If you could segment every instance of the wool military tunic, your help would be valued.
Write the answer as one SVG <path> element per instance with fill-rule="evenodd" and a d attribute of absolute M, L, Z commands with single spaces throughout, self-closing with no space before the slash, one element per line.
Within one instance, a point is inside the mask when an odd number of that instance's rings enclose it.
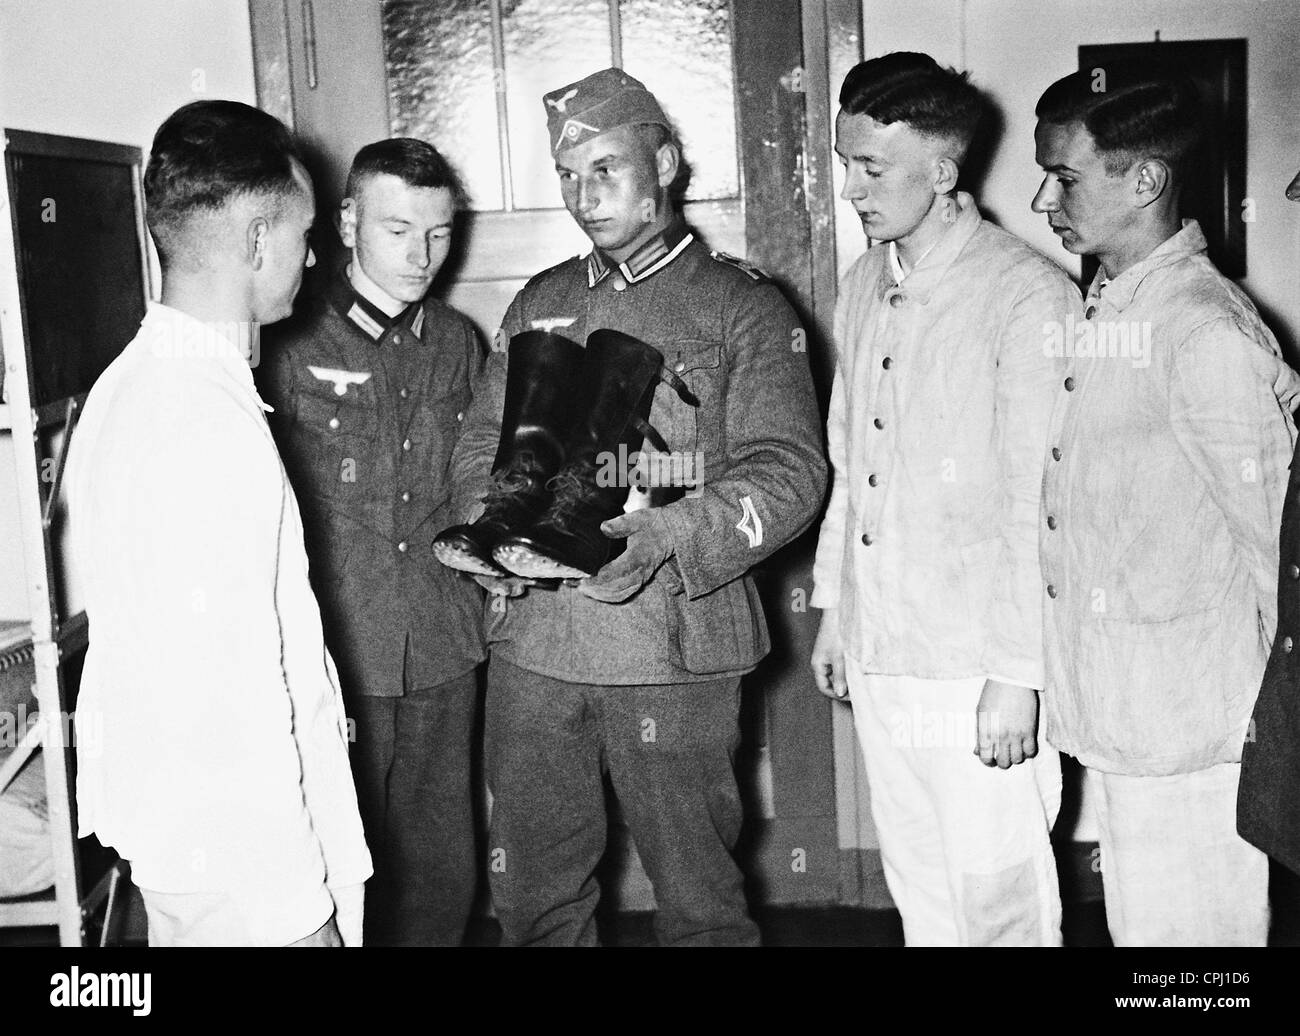
<path fill-rule="evenodd" d="M 699 682 L 747 672 L 768 652 L 769 640 L 751 569 L 807 528 L 822 505 L 826 476 L 819 421 L 801 328 L 781 292 L 753 267 L 712 253 L 679 221 L 618 265 L 596 250 L 584 258 L 573 258 L 532 278 L 512 302 L 468 413 L 452 465 L 460 519 L 471 520 L 480 511 L 501 433 L 509 339 L 529 329 L 546 329 L 581 343 L 601 327 L 628 333 L 654 347 L 700 402 L 693 408 L 665 384 L 656 392 L 649 422 L 662 435 L 676 459 L 668 472 L 700 483 L 663 510 L 676 552 L 637 595 L 619 604 L 595 601 L 571 586 L 531 587 L 521 598 L 497 598 L 488 612 L 487 635 L 495 654 L 520 668 L 562 680 L 609 685 Z"/>
<path fill-rule="evenodd" d="M 1300 874 L 1300 806 L 1297 802 L 1297 791 L 1300 787 L 1300 463 L 1293 457 L 1281 524 L 1277 608 L 1277 629 L 1243 750 L 1238 805 L 1238 829 L 1243 838 Z"/>
<path fill-rule="evenodd" d="M 303 512 L 313 586 L 320 601 L 328 643 L 336 660 L 346 694 L 398 696 L 410 690 L 438 685 L 471 671 L 484 657 L 482 630 L 483 593 L 475 584 L 436 562 L 430 547 L 434 534 L 451 522 L 448 465 L 472 394 L 471 381 L 482 354 L 470 321 L 431 297 L 391 319 L 355 291 L 341 272 L 303 326 L 295 326 L 273 350 L 260 380 L 267 399 L 276 409 L 270 420 Z"/>

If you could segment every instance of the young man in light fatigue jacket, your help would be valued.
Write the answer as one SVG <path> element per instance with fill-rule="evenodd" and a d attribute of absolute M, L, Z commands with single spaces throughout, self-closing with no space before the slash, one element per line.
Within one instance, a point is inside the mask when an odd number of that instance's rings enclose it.
<path fill-rule="evenodd" d="M 825 609 L 812 661 L 821 692 L 850 700 L 867 770 L 884 869 L 909 945 L 1058 945 L 1061 907 L 1049 834 L 1060 806 L 1059 757 L 1037 741 L 1038 694 L 1043 678 L 1036 523 L 1043 447 L 1059 360 L 1044 344 L 1045 332 L 1079 310 L 1079 293 L 1057 266 L 982 218 L 970 194 L 956 190 L 959 170 L 980 116 L 981 98 L 964 76 L 941 68 L 925 54 L 894 53 L 862 63 L 849 73 L 841 91 L 835 146 L 847 171 L 844 192 L 875 244 L 841 281 L 835 332 L 838 355 L 828 426 L 835 481 L 816 556 L 814 606 Z"/>
<path fill-rule="evenodd" d="M 1051 85 L 1037 103 L 1037 161 L 1046 174 L 1032 206 L 1044 214 L 1068 251 L 1097 257 L 1101 266 L 1085 298 L 1085 321 L 1065 340 L 1069 368 L 1057 387 L 1045 470 L 1041 536 L 1048 682 L 1045 690 L 1047 739 L 1098 774 L 1097 811 L 1108 924 L 1116 945 L 1264 945 L 1268 928 L 1268 858 L 1236 835 L 1234 810 L 1242 746 L 1275 627 L 1278 529 L 1295 431 L 1290 415 L 1300 386 L 1249 298 L 1211 265 L 1200 225 L 1179 219 L 1180 187 L 1202 115 L 1192 82 L 1141 67 L 1082 70 Z"/>

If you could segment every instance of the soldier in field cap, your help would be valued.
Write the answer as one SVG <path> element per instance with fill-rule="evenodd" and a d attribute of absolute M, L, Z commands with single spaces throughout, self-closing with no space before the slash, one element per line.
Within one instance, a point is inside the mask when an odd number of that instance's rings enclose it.
<path fill-rule="evenodd" d="M 599 893 L 593 873 L 606 847 L 605 775 L 611 781 L 658 900 L 656 934 L 661 944 L 753 944 L 759 935 L 747 913 L 740 871 L 732 857 L 743 817 L 734 772 L 741 679 L 769 651 L 769 641 L 750 570 L 809 526 L 821 503 L 825 478 L 816 404 L 796 316 L 773 284 L 749 265 L 709 250 L 682 220 L 671 195 L 682 168 L 680 146 L 660 105 L 642 83 L 617 69 L 606 69 L 544 95 L 551 147 L 566 207 L 594 248 L 530 279 L 508 308 L 499 342 L 541 328 L 587 346 L 586 361 L 599 354 L 597 330 L 623 332 L 663 357 L 648 422 L 672 450 L 702 458 L 703 482 L 674 501 L 625 512 L 599 526 L 607 537 L 626 541 L 626 549 L 592 576 L 549 589 L 508 578 L 476 577 L 501 597 L 488 612 L 490 660 L 485 724 L 487 773 L 494 799 L 490 838 L 492 894 L 506 944 L 592 944 L 596 939 L 593 915 Z M 451 473 L 464 521 L 474 521 L 492 484 L 512 351 L 493 351 L 466 417 Z"/>

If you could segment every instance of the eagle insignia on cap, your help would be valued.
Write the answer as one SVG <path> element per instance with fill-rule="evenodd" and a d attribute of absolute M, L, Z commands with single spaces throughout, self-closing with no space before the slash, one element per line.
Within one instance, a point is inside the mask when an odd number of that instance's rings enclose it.
<path fill-rule="evenodd" d="M 546 104 L 563 115 L 566 111 L 568 102 L 577 95 L 578 89 L 575 87 L 560 97 L 556 98 L 545 97 Z"/>

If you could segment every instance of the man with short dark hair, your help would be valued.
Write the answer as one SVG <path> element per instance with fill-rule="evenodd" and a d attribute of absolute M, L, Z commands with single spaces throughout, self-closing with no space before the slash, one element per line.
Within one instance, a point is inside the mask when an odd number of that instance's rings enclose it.
<path fill-rule="evenodd" d="M 322 605 L 327 642 L 339 665 L 348 712 L 356 722 L 352 759 L 363 820 L 377 867 L 368 895 L 368 944 L 458 945 L 464 933 L 476 885 L 471 749 L 477 704 L 476 667 L 483 657 L 481 589 L 436 562 L 428 543 L 447 522 L 451 489 L 447 468 L 482 355 L 470 321 L 427 293 L 448 255 L 460 190 L 455 175 L 438 151 L 422 140 L 398 137 L 365 145 L 353 161 L 340 211 L 340 234 L 350 256 L 306 318 L 269 352 L 263 387 L 277 411 L 272 421 L 293 485 L 302 499 L 313 582 Z"/>
<path fill-rule="evenodd" d="M 956 188 L 983 102 L 966 77 L 921 54 L 892 52 L 851 69 L 841 89 L 835 148 L 847 173 L 843 192 L 874 244 L 841 281 L 835 324 L 837 363 L 828 426 L 834 486 L 818 544 L 811 603 L 824 611 L 811 662 L 819 691 L 836 699 L 849 696 L 865 762 L 887 883 L 902 916 L 907 945 L 1060 945 L 1060 903 L 1050 835 L 1060 804 L 1061 780 L 1058 755 L 1038 742 L 1037 721 L 1043 675 L 1036 525 L 1042 450 L 1058 360 L 1044 345 L 1046 332 L 1078 310 L 1078 293 L 1060 269 L 1013 236 L 983 220 L 971 195 Z"/>
<path fill-rule="evenodd" d="M 612 67 L 544 95 L 550 141 L 565 206 L 595 247 L 529 280 L 502 321 L 503 350 L 492 353 L 453 465 L 466 520 L 512 492 L 507 470 L 494 462 L 512 443 L 503 437 L 503 417 L 540 433 L 558 433 L 564 413 L 576 415 L 547 515 L 494 548 L 481 527 L 450 530 L 438 542 L 448 562 L 485 572 L 489 562 L 522 567 L 542 578 L 582 559 L 556 547 L 583 530 L 581 555 L 602 554 L 613 539 L 627 541 L 622 553 L 567 585 L 527 588 L 517 579 L 498 578 L 501 607 L 490 609 L 488 634 L 492 647 L 485 720 L 487 774 L 494 797 L 489 854 L 493 899 L 507 945 L 595 943 L 596 867 L 606 848 L 605 774 L 612 782 L 657 900 L 656 934 L 663 945 L 753 944 L 759 934 L 746 909 L 742 875 L 732 856 L 743 817 L 733 766 L 739 735 L 740 680 L 770 647 L 750 570 L 807 527 L 820 505 L 825 476 L 810 375 L 795 315 L 774 285 L 747 263 L 708 250 L 685 225 L 670 195 L 682 159 L 663 109 L 640 81 Z M 588 439 L 635 425 L 638 454 L 689 458 L 644 495 L 610 438 L 599 447 L 614 477 L 602 490 L 583 466 Z M 590 499 L 614 496 L 616 514 L 601 524 L 587 523 Z M 545 395 L 563 403 L 539 430 L 533 403 Z M 567 363 L 535 363 L 533 347 Z M 653 507 L 658 491 L 674 491 L 678 498 Z"/>
<path fill-rule="evenodd" d="M 1098 825 L 1108 924 L 1116 945 L 1264 945 L 1269 924 L 1267 857 L 1236 835 L 1235 810 L 1242 746 L 1276 623 L 1278 528 L 1295 433 L 1291 416 L 1300 386 L 1246 293 L 1213 268 L 1197 221 L 1178 218 L 1183 175 L 1202 117 L 1194 83 L 1153 68 L 1118 66 L 1080 71 L 1049 86 L 1037 104 L 1036 152 L 1045 176 L 1033 203 L 1071 253 L 1095 256 L 1101 265 L 1086 297 L 1085 317 L 1063 343 L 1069 362 L 1059 387 L 1049 435 L 1040 530 L 1047 667 L 1046 737 L 1096 774 Z"/>
<path fill-rule="evenodd" d="M 94 385 L 73 436 L 68 471 L 72 547 L 84 580 L 91 634 L 77 710 L 78 723 L 102 732 L 102 747 L 78 744 L 78 801 L 81 835 L 95 834 L 129 861 L 143 895 L 152 945 L 357 945 L 362 935 L 362 884 L 371 872 L 348 761 L 343 705 L 310 585 L 298 507 L 275 449 L 250 372 L 261 325 L 287 317 L 311 253 L 306 239 L 314 216 L 313 190 L 288 131 L 271 116 L 235 101 L 197 101 L 178 110 L 158 129 L 144 180 L 147 214 L 162 265 L 162 305 L 151 305 L 138 334 Z"/>

